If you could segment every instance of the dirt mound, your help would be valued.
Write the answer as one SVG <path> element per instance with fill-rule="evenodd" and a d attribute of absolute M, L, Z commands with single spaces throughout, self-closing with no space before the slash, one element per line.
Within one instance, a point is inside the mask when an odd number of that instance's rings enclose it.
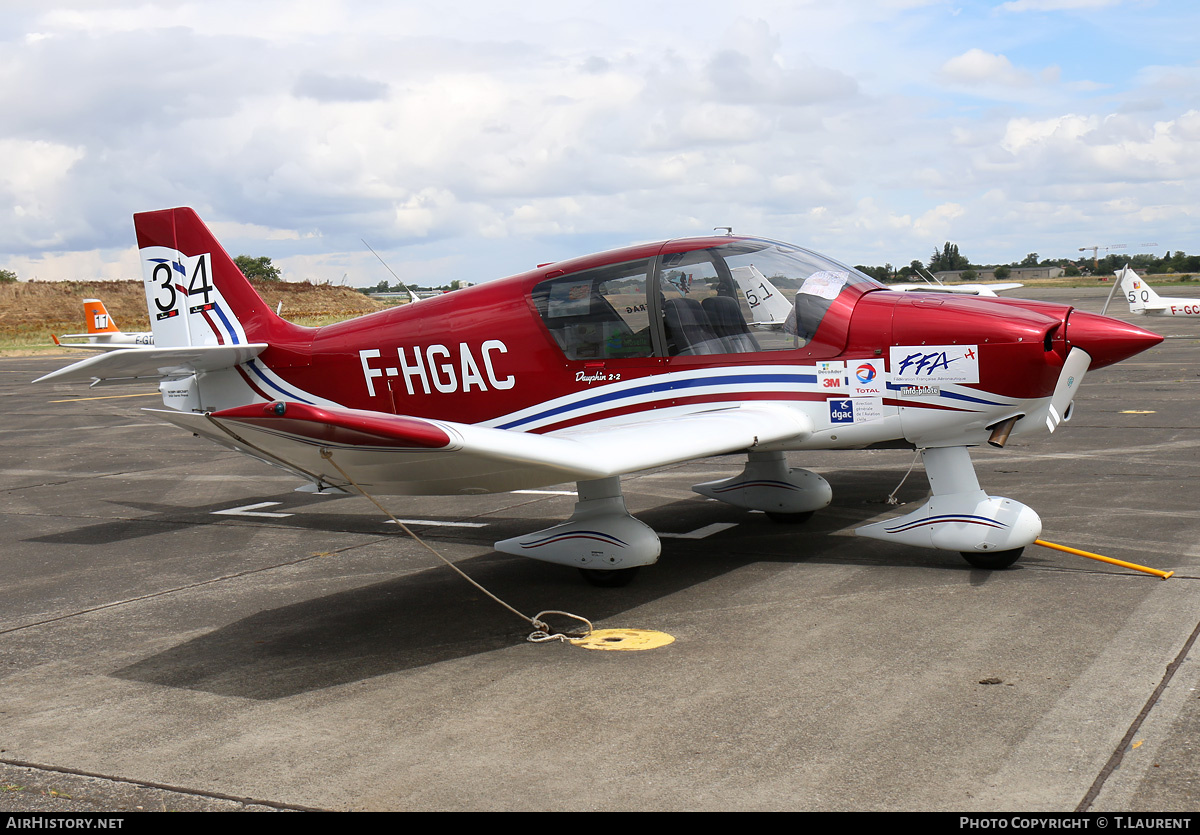
<path fill-rule="evenodd" d="M 103 301 L 110 314 L 120 328 L 126 331 L 145 331 L 151 329 L 141 280 L 109 281 L 21 282 L 0 285 L 0 333 L 10 337 L 33 332 L 56 333 L 84 331 L 82 304 L 84 298 L 97 298 Z M 388 305 L 346 287 L 300 283 L 252 281 L 256 290 L 273 309 L 282 302 L 281 315 L 290 320 L 321 318 L 347 318 L 383 309 Z"/>

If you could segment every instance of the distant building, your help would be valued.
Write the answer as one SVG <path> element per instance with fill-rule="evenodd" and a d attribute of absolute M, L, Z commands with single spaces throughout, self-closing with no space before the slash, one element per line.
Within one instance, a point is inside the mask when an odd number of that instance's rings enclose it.
<path fill-rule="evenodd" d="M 1052 279 L 1064 276 L 1065 272 L 1063 268 L 1055 266 L 1040 266 L 1036 267 L 1009 267 L 1009 274 L 1003 279 L 997 279 L 993 269 L 975 269 L 976 276 L 970 281 L 981 282 L 1002 281 L 1023 282 Z M 946 271 L 934 273 L 935 277 L 941 281 L 948 282 L 958 282 L 965 281 L 963 274 L 966 270 Z"/>

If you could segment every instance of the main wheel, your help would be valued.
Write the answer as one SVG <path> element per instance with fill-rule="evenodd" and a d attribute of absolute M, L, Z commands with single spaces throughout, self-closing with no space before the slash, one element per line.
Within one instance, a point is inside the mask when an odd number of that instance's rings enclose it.
<path fill-rule="evenodd" d="M 983 552 L 960 552 L 961 556 L 970 564 L 977 568 L 991 570 L 1002 570 L 1010 567 L 1022 556 L 1024 548 L 1020 548 L 1001 551 Z"/>
<path fill-rule="evenodd" d="M 795 513 L 765 511 L 766 516 L 773 522 L 785 524 L 801 524 L 806 522 L 813 516 L 815 511 L 811 511 Z"/>
<path fill-rule="evenodd" d="M 609 570 L 581 568 L 579 570 L 588 583 L 596 587 L 611 588 L 625 587 L 632 581 L 637 574 L 640 567 L 630 567 L 632 568 L 615 569 Z"/>

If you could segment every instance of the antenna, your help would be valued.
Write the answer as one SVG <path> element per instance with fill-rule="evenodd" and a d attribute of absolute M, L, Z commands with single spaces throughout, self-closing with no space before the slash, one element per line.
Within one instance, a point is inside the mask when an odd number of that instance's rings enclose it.
<path fill-rule="evenodd" d="M 380 261 L 396 280 L 398 285 L 409 295 L 410 303 L 414 303 L 420 300 L 416 295 L 399 277 L 374 249 L 363 239 L 363 238 L 359 238 L 364 244 Z"/>
<path fill-rule="evenodd" d="M 1101 312 L 1101 315 L 1105 315 L 1117 288 L 1121 285 L 1126 270 L 1131 269 L 1128 261 L 1124 268 L 1114 276 L 1114 280 Z"/>
<path fill-rule="evenodd" d="M 928 283 L 934 284 L 938 286 L 944 286 L 942 282 L 934 275 L 927 270 L 926 269 L 924 275 L 919 267 L 916 273 Z"/>
<path fill-rule="evenodd" d="M 727 236 L 732 236 L 732 226 L 717 226 L 719 227 L 714 227 L 714 231 L 724 230 Z"/>

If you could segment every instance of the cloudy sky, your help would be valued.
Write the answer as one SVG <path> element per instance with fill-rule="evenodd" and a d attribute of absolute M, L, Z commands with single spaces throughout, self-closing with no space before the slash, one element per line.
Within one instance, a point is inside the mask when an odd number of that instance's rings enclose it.
<path fill-rule="evenodd" d="M 705 233 L 716 226 L 791 241 L 853 263 L 907 265 L 951 240 L 975 263 L 1010 262 L 1036 250 L 1043 257 L 1077 257 L 1078 247 L 1124 243 L 1131 251 L 1200 250 L 1200 5 L 1192 0 L 694 0 L 370 2 L 366 0 L 161 1 L 0 0 L 0 265 L 28 279 L 137 277 L 130 215 L 136 211 L 188 204 L 206 218 L 231 254 L 270 255 L 288 277 L 369 286 L 391 277 L 361 243 L 365 238 L 406 281 L 429 284 L 500 277 L 549 261 L 633 242 Z"/>

